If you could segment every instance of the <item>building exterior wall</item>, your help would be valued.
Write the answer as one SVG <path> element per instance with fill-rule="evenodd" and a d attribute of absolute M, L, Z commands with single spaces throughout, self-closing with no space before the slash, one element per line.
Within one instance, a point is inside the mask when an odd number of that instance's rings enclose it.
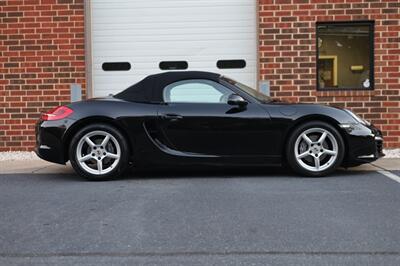
<path fill-rule="evenodd" d="M 35 144 L 34 125 L 42 110 L 46 110 L 70 101 L 70 84 L 76 83 L 85 88 L 84 32 L 84 7 L 83 0 L 2 0 L 0 4 L 0 151 L 25 150 L 32 150 Z"/>
<path fill-rule="evenodd" d="M 324 103 L 350 109 L 378 126 L 384 131 L 386 148 L 400 147 L 400 2 L 396 0 L 259 0 L 259 40 L 260 80 L 270 80 L 271 95 L 285 100 L 318 103 Z M 374 62 L 375 90 L 317 91 L 316 68 L 316 22 L 333 21 L 359 21 L 362 20 L 375 20 L 375 58 Z"/>
<path fill-rule="evenodd" d="M 398 0 L 259 0 L 259 40 L 260 80 L 269 80 L 272 96 L 287 100 L 330 104 L 350 109 L 371 121 L 383 130 L 387 147 L 400 147 L 400 5 Z M 21 150 L 32 150 L 34 146 L 34 125 L 41 111 L 70 102 L 70 84 L 76 83 L 82 86 L 84 98 L 86 94 L 85 69 L 84 0 L 0 0 L 0 151 Z M 375 86 L 375 90 L 316 91 L 316 22 L 331 21 L 357 21 L 360 20 L 375 20 Z"/>

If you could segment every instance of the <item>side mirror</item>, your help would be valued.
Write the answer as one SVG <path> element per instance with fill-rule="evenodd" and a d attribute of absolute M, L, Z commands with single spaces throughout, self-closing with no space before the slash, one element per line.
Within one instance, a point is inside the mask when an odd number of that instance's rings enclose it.
<path fill-rule="evenodd" d="M 243 107 L 247 105 L 248 103 L 244 98 L 239 95 L 235 94 L 231 94 L 228 99 L 227 103 L 230 105 L 235 105 L 241 107 Z"/>

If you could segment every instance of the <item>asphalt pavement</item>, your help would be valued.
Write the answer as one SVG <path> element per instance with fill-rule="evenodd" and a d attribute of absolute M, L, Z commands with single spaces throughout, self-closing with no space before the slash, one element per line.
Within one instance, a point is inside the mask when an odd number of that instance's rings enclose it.
<path fill-rule="evenodd" d="M 197 174 L 161 172 L 155 174 L 139 173 L 113 182 L 87 182 L 72 174 L 0 174 L 0 265 L 364 265 L 400 265 L 400 184 L 377 172 L 351 171 L 340 171 L 331 176 L 323 178 L 300 178 L 288 173 L 268 169 L 250 174 L 245 171 L 202 171 Z"/>

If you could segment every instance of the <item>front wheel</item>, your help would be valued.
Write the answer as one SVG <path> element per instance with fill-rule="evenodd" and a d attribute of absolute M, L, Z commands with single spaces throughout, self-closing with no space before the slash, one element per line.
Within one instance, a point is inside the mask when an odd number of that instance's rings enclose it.
<path fill-rule="evenodd" d="M 296 172 L 302 175 L 314 177 L 324 176 L 333 172 L 343 161 L 345 150 L 344 152 L 345 146 L 343 140 L 339 132 L 332 126 L 326 123 L 317 121 L 315 122 L 309 122 L 296 128 L 289 138 L 286 154 L 288 162 L 292 169 Z"/>
<path fill-rule="evenodd" d="M 128 146 L 125 139 L 119 131 L 113 127 L 105 124 L 94 124 L 86 127 L 77 132 L 72 139 L 69 151 L 69 157 L 72 165 L 76 172 L 90 180 L 104 180 L 113 178 L 123 173 L 127 166 L 128 160 Z"/>

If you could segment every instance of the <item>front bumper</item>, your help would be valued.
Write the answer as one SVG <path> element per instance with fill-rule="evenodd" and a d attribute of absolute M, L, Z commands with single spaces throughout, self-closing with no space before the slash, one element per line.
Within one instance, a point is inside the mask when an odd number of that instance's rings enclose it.
<path fill-rule="evenodd" d="M 346 159 L 348 165 L 355 165 L 364 163 L 368 163 L 376 160 L 384 156 L 383 150 L 384 142 L 382 132 L 378 129 L 372 125 L 368 126 L 366 125 L 358 124 L 349 128 L 345 128 L 347 139 L 348 148 L 347 161 Z"/>
<path fill-rule="evenodd" d="M 36 134 L 36 140 L 35 153 L 41 158 L 48 161 L 61 164 L 65 164 L 67 160 L 66 159 L 67 157 L 65 153 L 66 151 L 63 142 L 63 137 L 70 122 L 67 118 L 66 120 L 54 121 L 47 121 L 39 120 L 36 124 L 35 130 Z"/>
<path fill-rule="evenodd" d="M 376 147 L 374 151 L 372 153 L 364 155 L 358 155 L 356 159 L 360 162 L 371 162 L 376 160 L 386 155 L 383 152 L 383 138 L 376 136 L 375 139 L 375 144 L 374 146 Z"/>

